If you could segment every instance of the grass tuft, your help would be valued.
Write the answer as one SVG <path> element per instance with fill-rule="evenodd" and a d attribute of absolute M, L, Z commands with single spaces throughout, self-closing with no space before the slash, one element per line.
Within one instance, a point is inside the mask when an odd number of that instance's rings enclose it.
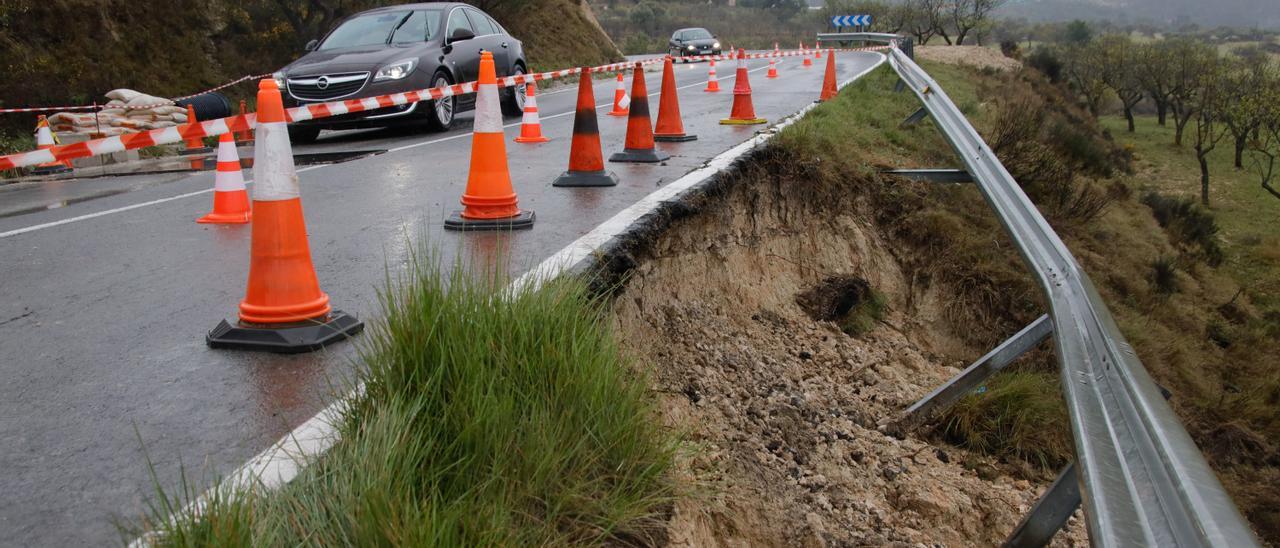
<path fill-rule="evenodd" d="M 650 542 L 676 491 L 668 476 L 677 445 L 674 435 L 661 426 L 644 378 L 628 368 L 601 305 L 581 280 L 561 280 L 515 296 L 506 295 L 501 278 L 492 272 L 470 272 L 458 265 L 447 272 L 428 254 L 410 259 L 410 274 L 388 284 L 381 294 L 384 319 L 371 328 L 362 351 L 360 376 L 365 383 L 364 393 L 349 405 L 338 426 L 342 438 L 289 485 L 274 493 L 240 492 L 214 501 L 198 519 L 169 520 L 179 506 L 175 498 L 161 495 L 147 522 L 160 531 L 160 544 L 174 546 L 389 545 L 412 546 L 546 545 Z"/>
<path fill-rule="evenodd" d="M 1044 428 L 1048 424 L 1066 424 L 1069 418 L 1059 390 L 1057 377 L 1048 373 L 1016 370 L 1002 373 L 991 379 L 988 383 L 964 398 L 949 410 L 940 428 L 942 435 L 949 441 L 965 448 L 997 456 L 1024 460 L 1048 469 L 1060 468 L 1070 459 L 1073 452 L 1069 438 L 1052 428 Z"/>

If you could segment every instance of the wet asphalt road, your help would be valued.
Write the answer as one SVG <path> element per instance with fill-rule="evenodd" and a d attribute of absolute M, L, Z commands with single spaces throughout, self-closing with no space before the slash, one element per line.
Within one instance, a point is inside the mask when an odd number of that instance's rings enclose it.
<path fill-rule="evenodd" d="M 248 263 L 249 226 L 211 226 L 192 222 L 210 208 L 211 193 L 189 195 L 212 187 L 212 172 L 185 174 L 139 175 L 0 188 L 0 403 L 0 546 L 102 545 L 121 542 L 113 520 L 137 518 L 153 488 L 143 452 L 151 457 L 159 483 L 172 490 L 178 483 L 180 465 L 200 487 L 239 465 L 329 403 L 350 370 L 357 346 L 348 341 L 316 354 L 288 356 L 209 350 L 203 335 L 223 318 L 233 318 L 243 293 Z M 549 184 L 566 167 L 577 85 L 538 96 L 544 131 L 553 141 L 538 145 L 515 145 L 519 119 L 507 119 L 509 165 L 522 208 L 537 212 L 535 228 L 510 235 L 445 232 L 440 226 L 465 189 L 471 114 L 464 114 L 450 133 L 411 131 L 327 132 L 317 144 L 296 148 L 295 153 L 366 150 L 389 152 L 344 163 L 301 168 L 300 178 L 313 258 L 322 286 L 336 307 L 372 321 L 377 313 L 376 290 L 388 269 L 398 272 L 409 249 L 424 242 L 439 249 L 444 261 L 488 262 L 507 259 L 514 273 L 530 268 L 628 205 L 753 135 L 762 126 L 734 127 L 717 125 L 730 111 L 733 65 L 718 64 L 723 93 L 702 93 L 706 64 L 676 65 L 685 130 L 699 136 L 698 141 L 657 145 L 674 156 L 663 165 L 608 164 L 622 182 L 617 188 L 560 189 Z M 750 62 L 756 112 L 772 123 L 798 110 L 818 96 L 822 65 L 802 70 L 798 58 L 785 58 L 777 81 L 764 78 L 765 61 Z M 606 157 L 622 148 L 627 119 L 604 116 L 605 107 L 598 118 Z M 878 60 L 875 54 L 840 54 L 838 76 L 845 80 Z M 615 82 L 596 81 L 596 104 L 611 100 Z M 649 92 L 660 91 L 660 73 L 648 73 Z"/>

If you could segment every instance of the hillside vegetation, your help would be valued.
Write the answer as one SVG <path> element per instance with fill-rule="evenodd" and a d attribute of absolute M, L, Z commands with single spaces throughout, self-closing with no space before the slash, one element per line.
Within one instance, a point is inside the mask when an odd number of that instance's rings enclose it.
<path fill-rule="evenodd" d="M 43 2 L 0 2 L 0 65 L 6 69 L 5 85 L 0 86 L 0 107 L 90 104 L 112 88 L 131 88 L 166 97 L 190 94 L 243 76 L 271 73 L 301 55 L 306 42 L 323 35 L 344 17 L 369 8 L 400 3 L 383 0 L 316 0 L 305 4 L 257 0 L 94 1 L 54 0 Z M 531 69 L 606 63 L 619 58 L 619 51 L 593 21 L 588 6 L 580 0 L 489 0 L 472 2 L 490 13 L 527 47 Z M 0 128 L 16 133 L 31 132 L 34 114 L 0 116 Z M 253 86 L 245 84 L 224 91 L 235 100 L 250 95 Z"/>

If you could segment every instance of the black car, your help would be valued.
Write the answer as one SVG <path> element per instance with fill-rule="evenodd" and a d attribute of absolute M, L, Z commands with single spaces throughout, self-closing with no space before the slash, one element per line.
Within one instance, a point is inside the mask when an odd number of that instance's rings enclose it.
<path fill-rule="evenodd" d="M 361 12 L 343 20 L 321 40 L 314 40 L 305 47 L 308 53 L 273 75 L 283 91 L 286 107 L 337 100 L 348 100 L 444 86 L 478 79 L 480 51 L 492 51 L 498 77 L 526 73 L 528 65 L 520 41 L 510 36 L 494 19 L 474 7 L 459 3 L 419 3 L 387 7 Z M 475 94 L 470 94 L 300 122 L 289 126 L 290 138 L 296 142 L 313 142 L 322 129 L 350 129 L 426 123 L 439 130 L 450 128 L 456 114 L 474 108 Z M 513 86 L 502 91 L 503 113 L 514 116 L 523 112 L 525 93 L 524 86 Z"/>
<path fill-rule="evenodd" d="M 684 28 L 674 32 L 669 42 L 669 52 L 671 56 L 677 58 L 685 56 L 712 55 L 718 55 L 722 53 L 721 45 L 714 35 L 704 28 Z"/>

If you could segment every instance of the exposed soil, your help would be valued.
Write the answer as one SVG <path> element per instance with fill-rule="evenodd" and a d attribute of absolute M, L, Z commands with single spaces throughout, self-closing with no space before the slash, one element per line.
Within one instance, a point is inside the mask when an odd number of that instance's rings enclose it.
<path fill-rule="evenodd" d="M 680 218 L 621 263 L 635 267 L 613 302 L 622 337 L 639 362 L 650 367 L 670 425 L 685 432 L 699 450 L 684 471 L 698 494 L 677 505 L 666 535 L 674 546 L 777 546 L 990 545 L 1002 542 L 1053 478 L 1033 474 L 1030 481 L 1008 475 L 1009 467 L 977 454 L 912 436 L 899 441 L 876 427 L 963 368 L 963 361 L 940 358 L 938 341 L 954 340 L 954 334 L 938 332 L 937 303 L 946 298 L 912 286 L 866 208 L 849 189 L 820 189 L 759 169 L 742 174 L 689 208 L 698 214 Z M 838 315 L 846 307 L 841 295 L 882 293 L 887 311 L 876 327 L 855 338 L 834 322 L 814 320 L 800 303 Z M 1078 512 L 1054 546 L 1082 546 L 1088 544 Z"/>

